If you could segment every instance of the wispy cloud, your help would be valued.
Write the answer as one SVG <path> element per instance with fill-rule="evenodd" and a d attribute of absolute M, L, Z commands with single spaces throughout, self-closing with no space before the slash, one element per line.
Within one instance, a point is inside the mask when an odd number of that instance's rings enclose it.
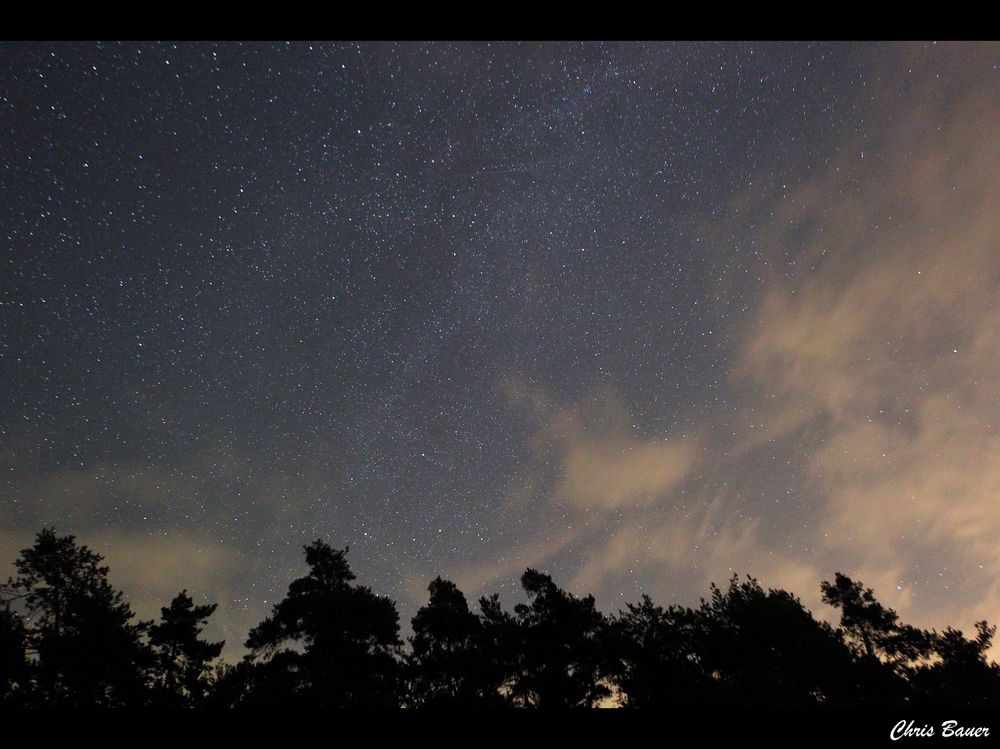
<path fill-rule="evenodd" d="M 830 164 L 797 189 L 775 199 L 774 220 L 763 226 L 757 240 L 775 256 L 787 252 L 793 235 L 798 268 L 769 281 L 743 328 L 732 379 L 755 396 L 745 404 L 746 419 L 761 425 L 741 447 L 794 442 L 799 427 L 817 424 L 823 439 L 806 454 L 806 491 L 821 502 L 813 540 L 824 562 L 859 572 L 912 617 L 941 626 L 942 613 L 967 623 L 977 616 L 1000 617 L 996 575 L 1000 567 L 1000 386 L 995 375 L 1000 349 L 1000 124 L 995 47 L 970 45 L 915 60 L 900 49 L 901 66 L 873 96 L 886 107 L 868 112 L 872 124 L 865 141 L 848 144 Z"/>

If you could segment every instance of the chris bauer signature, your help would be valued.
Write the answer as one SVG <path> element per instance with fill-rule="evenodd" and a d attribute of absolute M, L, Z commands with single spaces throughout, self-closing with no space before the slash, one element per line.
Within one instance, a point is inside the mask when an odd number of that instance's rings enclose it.
<path fill-rule="evenodd" d="M 952 737 L 989 737 L 990 732 L 988 727 L 980 727 L 960 726 L 956 720 L 948 720 L 941 723 L 939 735 L 936 730 L 934 725 L 918 725 L 913 721 L 900 720 L 892 729 L 890 733 L 890 739 L 894 741 L 905 738 L 915 738 L 932 737 L 938 735 L 945 738 Z"/>

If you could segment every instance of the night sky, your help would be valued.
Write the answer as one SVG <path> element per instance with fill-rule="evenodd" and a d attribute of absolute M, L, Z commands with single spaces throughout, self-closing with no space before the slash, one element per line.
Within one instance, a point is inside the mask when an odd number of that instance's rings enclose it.
<path fill-rule="evenodd" d="M 398 601 L 405 626 L 437 574 L 455 580 L 470 597 L 498 590 L 507 606 L 519 599 L 517 577 L 530 564 L 612 613 L 647 592 L 659 603 L 693 603 L 736 571 L 793 591 L 820 615 L 819 583 L 839 570 L 861 580 L 915 625 L 969 629 L 976 618 L 1000 619 L 1000 44 L 560 43 L 2 43 L 0 55 L 0 574 L 45 524 L 102 552 L 139 614 L 151 618 L 182 588 L 220 605 L 208 634 L 227 638 L 228 657 L 304 568 L 303 544 L 319 538 L 344 546 L 360 581 Z"/>

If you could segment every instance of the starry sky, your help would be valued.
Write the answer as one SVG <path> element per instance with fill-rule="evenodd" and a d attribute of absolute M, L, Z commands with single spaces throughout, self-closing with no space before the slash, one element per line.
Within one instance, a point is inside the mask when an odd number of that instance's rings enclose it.
<path fill-rule="evenodd" d="M 820 615 L 819 583 L 838 570 L 859 578 L 915 625 L 969 629 L 975 619 L 1000 617 L 1000 45 L 972 43 L 2 43 L 0 64 L 0 561 L 7 566 L 45 524 L 102 552 L 140 615 L 152 618 L 181 587 L 220 605 L 208 634 L 227 638 L 227 656 L 239 657 L 246 633 L 304 570 L 302 545 L 319 537 L 344 546 L 361 582 L 397 600 L 405 626 L 437 574 L 454 579 L 470 597 L 497 590 L 508 605 L 518 600 L 517 577 L 530 564 L 612 613 L 647 592 L 658 602 L 693 604 L 736 571 L 793 591 Z"/>

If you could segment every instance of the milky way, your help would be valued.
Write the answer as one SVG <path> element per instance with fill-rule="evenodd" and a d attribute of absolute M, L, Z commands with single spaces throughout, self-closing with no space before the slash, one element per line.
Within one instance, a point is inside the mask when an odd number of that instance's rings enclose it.
<path fill-rule="evenodd" d="M 791 589 L 820 614 L 819 583 L 840 569 L 862 580 L 912 622 L 934 627 L 1000 616 L 1000 44 L 960 44 L 294 43 L 0 44 L 0 316 L 0 558 L 4 566 L 47 524 L 102 552 L 140 614 L 151 617 L 181 588 L 220 604 L 212 634 L 226 636 L 230 656 L 303 568 L 302 545 L 318 537 L 346 546 L 360 580 L 397 600 L 406 622 L 438 573 L 455 580 L 471 596 L 496 590 L 513 603 L 520 571 L 532 564 L 611 613 L 646 592 L 662 603 L 692 603 L 735 572 Z"/>

